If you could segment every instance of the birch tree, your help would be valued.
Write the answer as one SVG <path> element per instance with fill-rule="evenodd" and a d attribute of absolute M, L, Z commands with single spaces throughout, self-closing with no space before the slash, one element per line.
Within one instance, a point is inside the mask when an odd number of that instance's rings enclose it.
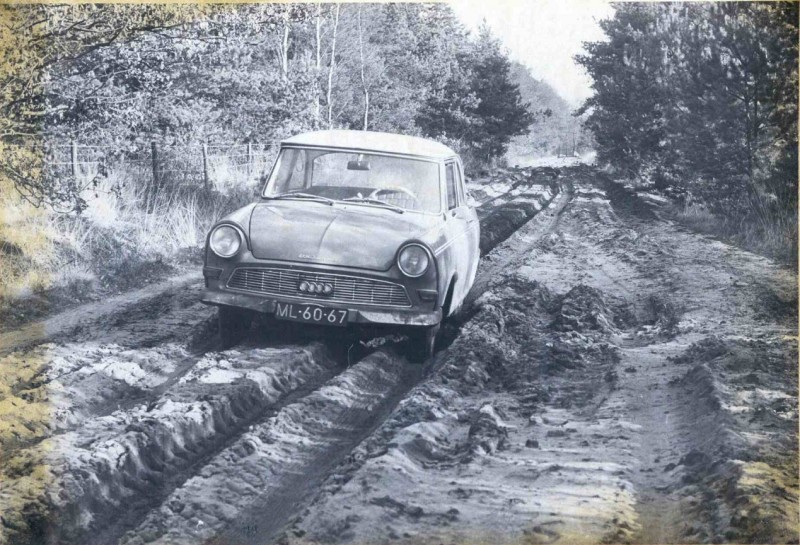
<path fill-rule="evenodd" d="M 326 96 L 327 98 L 327 120 L 329 129 L 333 127 L 333 105 L 332 101 L 333 81 L 334 72 L 336 64 L 336 53 L 337 35 L 339 23 L 340 10 L 341 6 L 336 2 L 330 51 L 330 60 L 328 69 L 327 88 Z"/>
<path fill-rule="evenodd" d="M 359 4 L 358 15 L 358 38 L 360 62 L 360 77 L 364 100 L 363 126 L 362 130 L 368 130 L 369 114 L 369 85 L 365 73 L 364 42 L 364 36 L 362 18 L 362 6 Z"/>

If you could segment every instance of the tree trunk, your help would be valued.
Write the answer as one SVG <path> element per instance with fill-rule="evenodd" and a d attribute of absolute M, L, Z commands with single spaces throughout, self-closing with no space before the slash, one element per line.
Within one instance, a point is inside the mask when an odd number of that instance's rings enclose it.
<path fill-rule="evenodd" d="M 73 140 L 71 143 L 71 176 L 78 176 L 78 148 L 77 143 Z"/>
<path fill-rule="evenodd" d="M 327 99 L 328 116 L 328 126 L 329 130 L 333 126 L 332 117 L 333 108 L 332 101 L 332 92 L 333 78 L 335 63 L 335 56 L 337 32 L 340 12 L 340 5 L 338 2 L 336 5 L 334 23 L 331 50 L 331 55 L 328 74 Z"/>
<path fill-rule="evenodd" d="M 317 85 L 319 85 L 319 76 L 321 72 L 321 46 L 322 36 L 321 32 L 322 20 L 322 6 L 321 2 L 317 2 L 316 18 L 315 25 L 316 36 L 315 63 Z M 320 108 L 320 103 L 319 88 L 317 88 L 315 94 L 315 100 L 314 104 L 315 110 L 315 118 L 319 124 L 321 115 Z"/>
<path fill-rule="evenodd" d="M 315 26 L 316 34 L 316 48 L 315 52 L 316 58 L 316 62 L 315 66 L 317 71 L 321 71 L 321 40 L 322 36 L 321 32 L 322 22 L 322 6 L 321 2 L 318 2 L 317 5 Z"/>
<path fill-rule="evenodd" d="M 362 86 L 364 97 L 364 105 L 363 128 L 364 132 L 368 129 L 369 109 L 369 88 L 365 76 L 364 52 L 363 45 L 362 9 L 362 8 L 359 4 L 358 17 L 359 50 L 360 54 L 360 73 Z"/>
<path fill-rule="evenodd" d="M 368 130 L 368 120 L 370 103 L 369 100 L 369 91 L 365 88 L 364 96 L 365 100 L 364 114 L 363 129 L 364 131 Z"/>
<path fill-rule="evenodd" d="M 754 78 L 753 101 L 753 123 L 752 134 L 751 151 L 752 155 L 750 175 L 752 179 L 756 170 L 758 169 L 759 164 L 760 146 L 759 148 L 760 132 L 759 91 L 759 85 L 761 78 L 760 70 L 757 70 Z"/>
<path fill-rule="evenodd" d="M 160 180 L 158 159 L 157 146 L 155 141 L 151 141 L 151 148 L 152 176 L 152 182 L 148 196 L 146 208 L 149 214 L 153 211 L 157 194 L 158 194 L 161 180 Z"/>
<path fill-rule="evenodd" d="M 288 52 L 289 46 L 290 24 L 289 19 L 290 15 L 288 10 L 285 15 L 285 20 L 283 34 L 281 59 L 282 63 L 282 74 L 284 79 L 288 78 Z"/>

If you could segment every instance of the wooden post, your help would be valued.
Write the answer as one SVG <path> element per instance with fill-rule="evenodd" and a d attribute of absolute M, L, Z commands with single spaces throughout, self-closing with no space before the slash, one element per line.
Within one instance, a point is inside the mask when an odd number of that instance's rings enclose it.
<path fill-rule="evenodd" d="M 152 174 L 152 182 L 148 197 L 147 210 L 148 212 L 152 212 L 154 208 L 160 180 L 159 181 L 158 163 L 157 146 L 155 141 L 151 141 L 151 152 Z"/>
<path fill-rule="evenodd" d="M 252 166 L 252 143 L 248 141 L 247 146 L 247 179 L 249 183 L 251 177 L 252 169 L 251 164 Z"/>
<path fill-rule="evenodd" d="M 205 191 L 208 192 L 210 191 L 210 183 L 208 171 L 208 163 L 207 146 L 207 142 L 203 142 L 202 147 L 203 171 L 204 187 Z"/>
<path fill-rule="evenodd" d="M 73 140 L 71 143 L 71 172 L 72 176 L 76 176 L 78 173 L 77 163 L 78 161 L 77 142 Z"/>
<path fill-rule="evenodd" d="M 151 141 L 151 151 L 152 173 L 152 179 L 154 188 L 158 186 L 159 179 L 158 172 L 158 165 L 157 146 L 155 141 Z"/>

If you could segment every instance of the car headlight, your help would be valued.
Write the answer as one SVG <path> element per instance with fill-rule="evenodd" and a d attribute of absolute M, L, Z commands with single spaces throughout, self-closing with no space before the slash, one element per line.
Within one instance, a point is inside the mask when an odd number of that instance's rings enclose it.
<path fill-rule="evenodd" d="M 427 271 L 431 261 L 431 257 L 427 249 L 419 244 L 411 243 L 402 248 L 398 254 L 397 261 L 398 266 L 403 274 L 410 277 L 417 277 L 421 276 Z"/>
<path fill-rule="evenodd" d="M 234 256 L 240 249 L 242 242 L 242 236 L 238 229 L 230 225 L 222 225 L 215 228 L 212 232 L 209 242 L 210 247 L 213 252 L 220 257 L 227 258 Z"/>

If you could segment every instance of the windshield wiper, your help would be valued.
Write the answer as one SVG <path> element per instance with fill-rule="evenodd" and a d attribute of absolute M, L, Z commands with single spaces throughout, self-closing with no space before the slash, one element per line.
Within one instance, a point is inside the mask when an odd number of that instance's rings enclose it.
<path fill-rule="evenodd" d="M 352 202 L 359 202 L 369 204 L 379 205 L 391 210 L 402 214 L 406 211 L 398 206 L 377 199 L 373 199 L 362 197 L 350 197 L 342 199 L 343 201 Z"/>
<path fill-rule="evenodd" d="M 264 198 L 271 199 L 288 199 L 292 198 L 313 200 L 327 204 L 332 206 L 336 202 L 332 199 L 326 197 L 300 192 L 291 192 L 289 193 L 284 193 L 272 196 L 268 196 Z"/>

